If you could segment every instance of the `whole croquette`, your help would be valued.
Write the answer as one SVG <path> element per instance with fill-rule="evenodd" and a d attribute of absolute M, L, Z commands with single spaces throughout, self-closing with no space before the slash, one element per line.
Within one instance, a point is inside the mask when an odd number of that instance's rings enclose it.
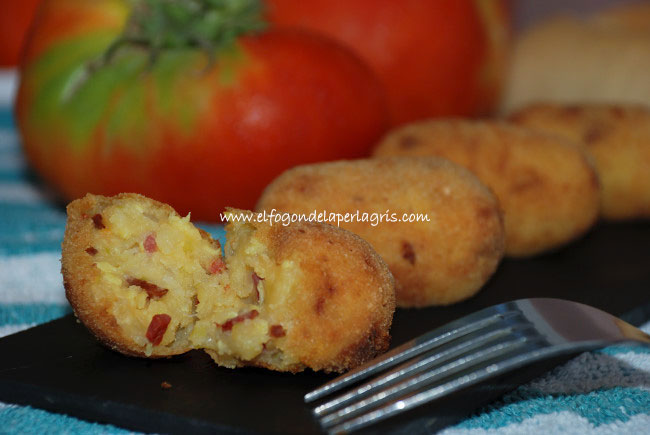
<path fill-rule="evenodd" d="M 205 349 L 218 364 L 228 367 L 248 365 L 295 372 L 308 368 L 339 372 L 353 367 L 388 349 L 389 331 L 395 306 L 394 281 L 386 265 L 367 243 L 352 233 L 325 224 L 311 223 L 270 226 L 251 212 L 230 210 L 224 257 L 218 243 L 168 206 L 136 194 L 121 194 L 114 197 L 89 195 L 68 205 L 68 222 L 63 244 L 62 269 L 67 296 L 78 318 L 103 342 L 112 348 L 128 355 L 156 357 L 178 354 L 191 349 Z"/>
<path fill-rule="evenodd" d="M 568 141 L 521 127 L 501 122 L 458 120 L 436 120 L 416 123 L 394 130 L 381 141 L 374 151 L 375 157 L 398 156 L 438 156 L 446 158 L 469 169 L 491 188 L 498 198 L 504 214 L 506 237 L 506 256 L 525 256 L 537 254 L 560 246 L 584 234 L 596 221 L 599 211 L 599 181 L 589 157 L 578 147 Z"/>
<path fill-rule="evenodd" d="M 511 115 L 510 119 L 517 124 L 562 136 L 575 141 L 594 156 L 596 168 L 602 184 L 602 217 L 613 220 L 650 217 L 650 108 L 643 106 L 607 104 L 560 105 L 556 104 L 534 104 Z"/>
<path fill-rule="evenodd" d="M 257 210 L 269 213 L 285 212 L 312 216 L 322 214 L 326 220 L 338 213 L 340 226 L 357 234 L 369 242 L 387 263 L 396 280 L 397 304 L 402 307 L 452 304 L 475 294 L 492 275 L 503 255 L 504 243 L 503 223 L 496 198 L 472 173 L 444 159 L 432 158 L 398 158 L 345 161 L 299 166 L 287 171 L 274 180 L 265 190 L 257 205 Z"/>

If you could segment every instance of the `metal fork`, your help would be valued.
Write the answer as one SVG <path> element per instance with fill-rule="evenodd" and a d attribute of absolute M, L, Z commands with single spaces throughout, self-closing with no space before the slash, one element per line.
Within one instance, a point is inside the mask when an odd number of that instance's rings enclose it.
<path fill-rule="evenodd" d="M 650 345 L 650 336 L 627 323 L 605 312 L 583 304 L 557 299 L 540 298 L 514 301 L 487 308 L 452 322 L 412 340 L 305 395 L 305 403 L 314 402 L 344 388 L 355 385 L 353 389 L 318 406 L 313 411 L 323 429 L 330 433 L 350 432 L 373 424 L 479 383 L 530 364 L 555 357 L 587 351 L 622 342 L 632 342 Z M 378 375 L 360 386 L 356 384 L 374 375 Z"/>

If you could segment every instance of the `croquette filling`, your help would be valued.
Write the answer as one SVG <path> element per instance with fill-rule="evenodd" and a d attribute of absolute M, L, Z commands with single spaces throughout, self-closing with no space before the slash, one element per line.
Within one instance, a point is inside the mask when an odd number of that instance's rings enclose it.
<path fill-rule="evenodd" d="M 148 357 L 159 346 L 205 349 L 220 365 L 235 367 L 239 361 L 267 362 L 280 367 L 296 363 L 280 349 L 292 324 L 274 316 L 273 307 L 284 302 L 299 272 L 290 260 L 277 266 L 269 257 L 266 247 L 257 239 L 254 225 L 247 223 L 234 223 L 229 225 L 224 257 L 218 244 L 205 239 L 189 220 L 164 211 L 147 207 L 135 201 L 124 201 L 107 207 L 91 217 L 99 236 L 86 250 L 100 270 L 98 289 L 111 289 L 111 292 L 99 291 L 92 292 L 98 303 L 105 299 L 107 308 L 123 332 L 142 348 Z"/>

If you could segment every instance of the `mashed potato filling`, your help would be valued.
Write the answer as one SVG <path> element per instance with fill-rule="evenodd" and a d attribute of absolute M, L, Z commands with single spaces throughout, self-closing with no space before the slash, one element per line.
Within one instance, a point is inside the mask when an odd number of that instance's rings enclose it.
<path fill-rule="evenodd" d="M 221 288 L 204 287 L 199 289 L 198 320 L 190 338 L 195 348 L 204 348 L 219 364 L 229 367 L 237 366 L 237 360 L 267 362 L 276 366 L 288 366 L 297 362 L 281 352 L 280 348 L 289 324 L 280 320 L 274 313 L 275 302 L 279 295 L 291 291 L 300 272 L 290 261 L 283 263 L 280 268 L 271 260 L 266 247 L 256 236 L 256 227 L 249 223 L 233 223 L 228 225 L 227 240 L 225 251 L 227 283 Z"/>
<path fill-rule="evenodd" d="M 126 200 L 107 207 L 93 218 L 96 227 L 106 231 L 100 231 L 94 245 L 88 249 L 100 272 L 96 285 L 100 288 L 111 288 L 112 292 L 94 291 L 96 302 L 105 304 L 121 329 L 150 355 L 156 346 L 204 348 L 221 366 L 236 367 L 238 361 L 265 361 L 281 366 L 296 363 L 280 351 L 282 340 L 291 325 L 273 316 L 273 307 L 283 303 L 299 274 L 298 268 L 289 261 L 279 267 L 272 262 L 265 247 L 255 236 L 256 229 L 252 224 L 241 223 L 229 225 L 225 259 L 218 243 L 203 235 L 189 220 L 159 209 L 152 209 L 134 200 Z"/>

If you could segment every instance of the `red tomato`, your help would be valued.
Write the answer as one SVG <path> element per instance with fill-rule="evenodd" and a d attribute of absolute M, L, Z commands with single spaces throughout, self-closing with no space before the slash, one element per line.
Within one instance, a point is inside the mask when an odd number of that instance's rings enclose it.
<path fill-rule="evenodd" d="M 500 94 L 509 37 L 508 18 L 504 0 L 267 0 L 268 18 L 279 25 L 293 25 L 319 31 L 350 46 L 375 69 L 387 90 L 393 125 L 423 118 L 441 116 L 469 116 L 486 114 L 494 108 Z"/>
<path fill-rule="evenodd" d="M 22 45 L 40 0 L 4 0 L 0 6 L 0 67 L 14 66 L 18 64 Z"/>
<path fill-rule="evenodd" d="M 171 204 L 181 213 L 192 212 L 192 217 L 214 221 L 225 206 L 252 208 L 266 184 L 289 167 L 303 163 L 364 156 L 386 129 L 387 113 L 382 88 L 372 71 L 348 49 L 324 37 L 297 30 L 274 29 L 257 34 L 241 35 L 220 51 L 211 51 L 215 61 L 210 63 L 204 49 L 183 43 L 173 48 L 164 48 L 153 58 L 150 47 L 125 43 L 106 64 L 100 61 L 111 44 L 120 36 L 131 13 L 132 2 L 125 0 L 46 0 L 27 47 L 16 105 L 17 119 L 25 150 L 33 166 L 69 200 L 89 192 L 111 194 L 126 191 L 138 192 Z"/>

